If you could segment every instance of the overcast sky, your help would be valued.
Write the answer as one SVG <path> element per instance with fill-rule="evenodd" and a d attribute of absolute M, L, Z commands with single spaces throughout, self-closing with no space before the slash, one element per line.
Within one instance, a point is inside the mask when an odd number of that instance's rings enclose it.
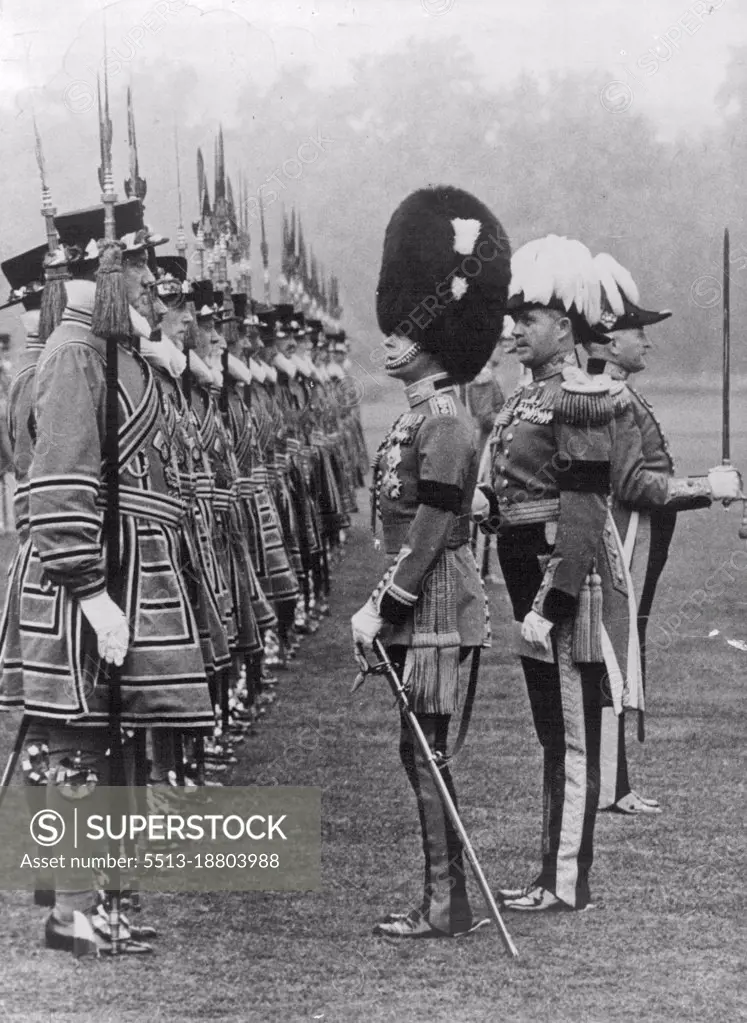
<path fill-rule="evenodd" d="M 469 48 L 488 83 L 502 83 L 526 69 L 541 75 L 551 70 L 571 68 L 607 71 L 632 89 L 636 106 L 656 117 L 663 131 L 707 123 L 714 115 L 713 98 L 731 47 L 747 42 L 747 3 L 739 0 L 441 0 L 146 0 L 0 0 L 0 107 L 25 110 L 28 87 L 33 87 L 36 105 L 52 116 L 56 103 L 83 102 L 101 58 L 102 10 L 106 6 L 109 47 L 121 58 L 127 75 L 146 65 L 187 57 L 204 87 L 204 110 L 194 109 L 194 118 L 215 117 L 217 108 L 230 125 L 239 83 L 254 78 L 259 89 L 270 88 L 279 66 L 300 60 L 312 66 L 319 82 L 332 86 L 348 77 L 352 57 L 401 47 L 408 37 L 459 37 Z"/>
<path fill-rule="evenodd" d="M 133 84 L 142 173 L 149 179 L 148 210 L 172 235 L 175 211 L 172 107 L 182 129 L 182 175 L 186 221 L 195 213 L 194 148 L 202 145 L 210 172 L 213 141 L 219 120 L 230 131 L 240 121 L 238 98 L 256 91 L 257 111 L 281 69 L 301 62 L 311 68 L 314 86 L 331 89 L 350 81 L 356 58 L 396 51 L 406 60 L 408 40 L 454 40 L 470 53 L 487 86 L 497 89 L 525 71 L 543 78 L 554 71 L 594 72 L 609 86 L 600 99 L 617 118 L 641 112 L 653 118 L 661 134 L 670 138 L 684 130 L 699 131 L 720 119 L 714 99 L 734 47 L 747 45 L 747 0 L 391 0 L 106 0 L 0 0 L 0 147 L 2 166 L 0 259 L 42 240 L 31 114 L 34 109 L 44 145 L 48 174 L 58 208 L 69 209 L 99 202 L 94 169 L 99 163 L 95 103 L 96 75 L 102 60 L 105 7 L 115 139 L 115 185 L 120 192 L 126 164 L 125 87 Z M 160 114 L 150 116 L 146 89 L 161 81 L 164 86 L 157 98 Z M 229 170 L 235 168 L 240 139 L 234 134 L 228 149 Z M 313 173 L 308 171 L 303 209 L 313 206 Z M 181 69 L 183 92 L 171 96 L 177 68 Z M 324 174 L 323 159 L 312 172 Z M 280 226 L 268 223 L 274 238 Z M 269 218 L 279 218 L 280 203 Z"/>

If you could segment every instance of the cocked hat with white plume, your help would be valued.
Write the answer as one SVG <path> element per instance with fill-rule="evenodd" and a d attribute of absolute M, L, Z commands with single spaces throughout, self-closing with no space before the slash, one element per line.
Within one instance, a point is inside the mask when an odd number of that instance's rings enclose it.
<path fill-rule="evenodd" d="M 610 339 L 609 335 L 617 331 L 629 329 L 640 329 L 662 321 L 672 315 L 668 310 L 654 311 L 641 308 L 638 288 L 630 272 L 608 253 L 599 253 L 593 258 L 600 280 L 602 291 L 602 309 L 599 322 L 594 327 L 593 335 L 588 339 L 600 343 L 607 343 Z"/>

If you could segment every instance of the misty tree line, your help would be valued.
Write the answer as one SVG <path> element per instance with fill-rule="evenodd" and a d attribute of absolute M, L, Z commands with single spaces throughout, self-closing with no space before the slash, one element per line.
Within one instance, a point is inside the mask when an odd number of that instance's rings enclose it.
<path fill-rule="evenodd" d="M 747 373 L 747 357 L 739 340 L 747 334 L 747 234 L 744 223 L 747 134 L 743 114 L 747 106 L 747 73 L 741 63 L 744 53 L 734 53 L 716 102 L 712 128 L 666 141 L 658 137 L 655 123 L 634 108 L 614 113 L 602 104 L 603 91 L 612 76 L 574 72 L 554 76 L 544 85 L 527 75 L 498 92 L 488 91 L 465 50 L 453 44 L 427 45 L 412 42 L 400 53 L 362 59 L 356 66 L 354 84 L 324 93 L 315 91 L 303 69 L 287 70 L 259 106 L 248 95 L 245 144 L 251 148 L 260 175 L 294 153 L 297 141 L 320 127 L 328 142 L 323 163 L 278 191 L 277 202 L 298 202 L 304 211 L 305 225 L 324 259 L 340 273 L 347 313 L 358 328 L 363 352 L 378 342 L 373 300 L 384 229 L 392 209 L 412 188 L 446 181 L 472 190 L 499 215 L 515 248 L 532 237 L 551 232 L 578 237 L 595 251 L 608 250 L 632 270 L 646 305 L 674 310 L 674 318 L 652 331 L 657 350 L 655 364 L 678 375 L 718 370 L 720 357 L 722 231 L 729 224 L 732 244 L 732 313 L 735 369 Z"/>
<path fill-rule="evenodd" d="M 194 123 L 201 85 L 185 54 L 162 66 L 132 66 L 141 167 L 149 182 L 146 219 L 174 238 L 177 223 L 173 126 L 178 122 L 186 222 L 198 213 L 193 163 L 197 145 L 210 152 L 220 118 L 224 119 L 228 169 L 246 172 L 252 196 L 264 189 L 272 264 L 279 266 L 281 209 L 294 205 L 302 212 L 305 236 L 329 271 L 339 275 L 346 318 L 361 362 L 367 364 L 380 339 L 375 319 L 374 296 L 384 230 L 392 210 L 413 188 L 449 182 L 472 191 L 491 207 L 504 224 L 514 248 L 535 236 L 552 232 L 578 237 L 595 251 L 608 250 L 633 271 L 645 305 L 674 310 L 674 317 L 651 332 L 656 345 L 652 366 L 679 376 L 718 371 L 721 327 L 720 265 L 723 226 L 731 227 L 733 360 L 735 372 L 747 373 L 744 337 L 747 326 L 747 233 L 744 222 L 747 139 L 747 91 L 746 48 L 733 54 L 715 103 L 712 124 L 704 130 L 685 130 L 673 141 L 659 137 L 656 124 L 633 105 L 614 113 L 603 92 L 615 75 L 572 72 L 551 76 L 542 84 L 527 74 L 497 91 L 487 88 L 467 50 L 454 40 L 431 44 L 412 38 L 398 52 L 366 57 L 354 63 L 352 83 L 328 90 L 316 86 L 311 68 L 289 65 L 262 92 L 236 69 L 239 98 L 236 117 L 216 109 L 213 123 Z M 68 116 L 57 102 L 55 117 L 66 117 L 67 160 L 52 159 L 56 195 L 76 196 L 78 206 L 99 199 L 94 174 L 98 152 L 95 116 Z M 8 197 L 9 237 L 26 238 L 34 212 L 13 199 L 34 169 L 30 117 L 25 172 L 11 177 Z M 122 109 L 115 114 L 115 164 L 125 173 L 126 125 Z M 254 294 L 261 293 L 258 220 L 253 217 Z"/>

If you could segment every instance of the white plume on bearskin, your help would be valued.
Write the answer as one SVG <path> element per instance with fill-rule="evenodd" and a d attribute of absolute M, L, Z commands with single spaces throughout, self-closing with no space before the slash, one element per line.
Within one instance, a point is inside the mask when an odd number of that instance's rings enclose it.
<path fill-rule="evenodd" d="M 579 241 L 556 235 L 550 235 L 524 244 L 514 255 L 511 262 L 512 276 L 509 291 L 509 299 L 521 297 L 524 304 L 545 306 L 560 305 L 567 313 L 573 310 L 589 324 L 597 324 L 601 315 L 601 290 L 598 272 L 589 249 Z"/>
<path fill-rule="evenodd" d="M 612 311 L 618 316 L 623 316 L 625 309 L 623 295 L 631 302 L 637 305 L 640 303 L 639 291 L 630 272 L 608 253 L 599 253 L 594 258 L 594 263 L 607 301 Z"/>

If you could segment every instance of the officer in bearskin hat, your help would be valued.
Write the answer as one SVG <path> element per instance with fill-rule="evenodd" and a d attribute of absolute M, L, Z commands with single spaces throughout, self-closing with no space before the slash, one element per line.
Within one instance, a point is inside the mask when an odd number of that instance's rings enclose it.
<path fill-rule="evenodd" d="M 400 204 L 387 226 L 377 296 L 378 323 L 385 335 L 386 373 L 403 382 L 410 411 L 399 417 L 376 454 L 373 489 L 374 515 L 382 520 L 385 550 L 393 562 L 367 602 L 351 619 L 355 647 L 366 650 L 379 635 L 410 693 L 410 703 L 433 750 L 444 759 L 450 719 L 458 706 L 460 662 L 489 639 L 486 599 L 471 549 L 469 513 L 477 477 L 478 459 L 471 420 L 459 398 L 457 386 L 473 378 L 487 361 L 501 330 L 510 272 L 510 247 L 504 231 L 490 210 L 473 196 L 457 188 L 443 186 L 416 191 Z M 399 755 L 418 802 L 425 862 L 424 894 L 420 905 L 407 914 L 393 914 L 377 925 L 377 933 L 394 937 L 449 937 L 467 933 L 477 927 L 467 895 L 461 843 L 445 811 L 421 753 L 403 718 Z M 445 761 L 442 774 L 454 799 L 454 782 Z"/>

